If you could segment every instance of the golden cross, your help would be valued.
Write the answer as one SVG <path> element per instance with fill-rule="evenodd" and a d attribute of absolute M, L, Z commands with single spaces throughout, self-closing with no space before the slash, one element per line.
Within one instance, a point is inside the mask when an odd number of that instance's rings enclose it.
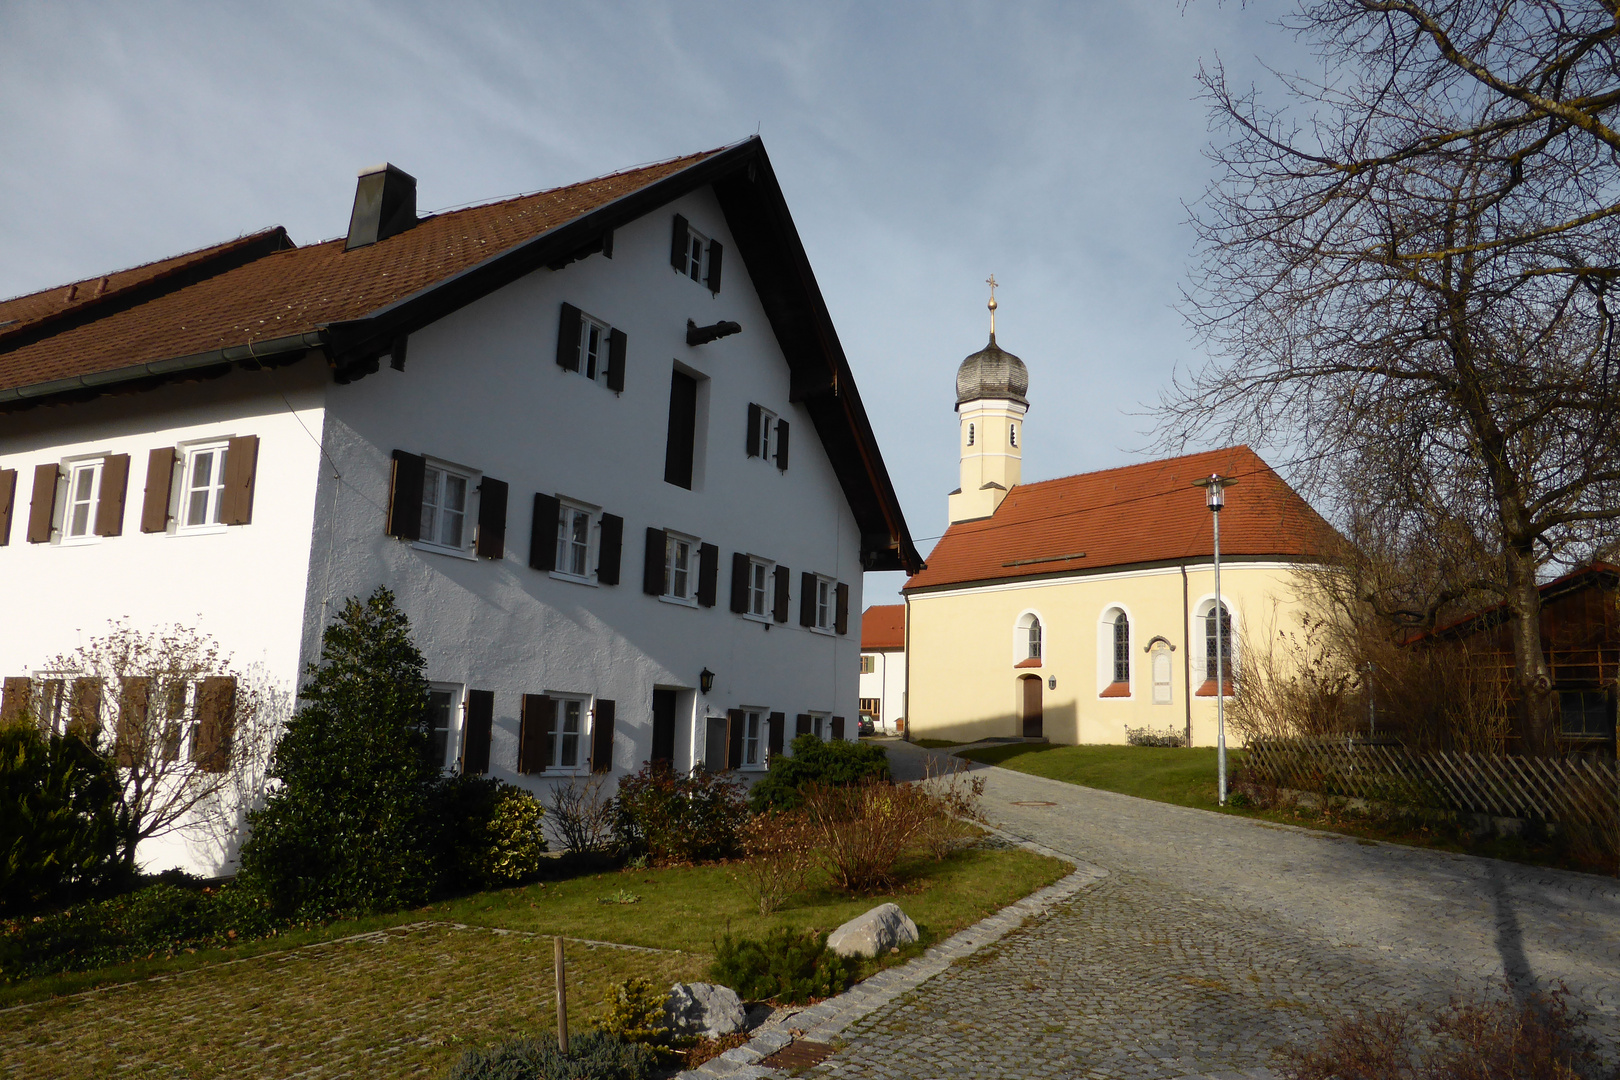
<path fill-rule="evenodd" d="M 990 288 L 991 294 L 988 304 L 988 308 L 990 312 L 990 333 L 993 340 L 995 331 L 995 315 L 998 305 L 994 295 L 997 283 L 992 273 L 986 281 Z"/>

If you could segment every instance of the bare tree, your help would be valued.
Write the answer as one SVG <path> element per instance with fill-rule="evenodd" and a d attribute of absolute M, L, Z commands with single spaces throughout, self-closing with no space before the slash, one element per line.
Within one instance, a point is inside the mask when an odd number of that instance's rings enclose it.
<path fill-rule="evenodd" d="M 176 832 L 222 838 L 239 827 L 245 807 L 262 783 L 268 738 L 276 709 L 276 695 L 260 680 L 236 671 L 212 638 L 179 625 L 153 631 L 136 630 L 125 622 L 113 622 L 107 633 L 51 661 L 39 676 L 44 723 L 81 730 L 115 760 L 132 829 L 122 856 L 133 867 L 140 842 Z"/>
<path fill-rule="evenodd" d="M 1201 247 L 1183 309 L 1218 359 L 1176 385 L 1161 404 L 1167 443 L 1213 435 L 1287 446 L 1298 454 L 1294 476 L 1342 522 L 1433 572 L 1420 587 L 1395 585 L 1364 597 L 1421 626 L 1461 599 L 1502 599 L 1511 612 L 1521 747 L 1547 753 L 1556 747 L 1557 705 L 1540 643 L 1538 576 L 1545 566 L 1578 562 L 1615 537 L 1620 505 L 1620 395 L 1611 293 L 1620 245 L 1620 138 L 1610 125 L 1620 104 L 1616 5 L 1575 0 L 1305 0 L 1285 25 L 1318 47 L 1327 76 L 1279 75 L 1287 106 L 1271 110 L 1255 90 L 1231 88 L 1219 66 L 1201 75 L 1212 110 L 1217 176 L 1193 216 Z"/>

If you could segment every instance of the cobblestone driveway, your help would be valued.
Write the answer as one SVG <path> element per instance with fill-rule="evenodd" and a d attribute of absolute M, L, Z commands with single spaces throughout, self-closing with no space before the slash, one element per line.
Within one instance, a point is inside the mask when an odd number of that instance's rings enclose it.
<path fill-rule="evenodd" d="M 845 1030 L 848 1046 L 809 1075 L 849 1077 L 1167 1077 L 1268 1074 L 1278 1047 L 1320 1031 L 1324 1009 L 1444 1000 L 1454 994 L 1567 985 L 1612 1057 L 1620 1030 L 1620 882 L 1280 827 L 1096 791 L 1000 769 L 986 769 L 986 809 L 997 826 L 1106 869 L 1109 876 L 1031 926 L 936 977 L 914 993 Z M 890 750 L 898 774 L 920 770 L 921 752 L 902 746 Z"/>

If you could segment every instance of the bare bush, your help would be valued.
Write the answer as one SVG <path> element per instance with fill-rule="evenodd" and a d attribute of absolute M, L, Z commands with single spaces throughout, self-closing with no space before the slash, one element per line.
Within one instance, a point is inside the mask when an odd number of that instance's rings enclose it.
<path fill-rule="evenodd" d="M 593 774 L 588 777 L 574 777 L 566 784 L 554 785 L 549 796 L 547 820 L 559 847 L 576 854 L 593 855 L 605 853 L 611 847 L 613 823 L 613 798 L 606 790 L 605 775 Z"/>
<path fill-rule="evenodd" d="M 805 889 L 813 872 L 817 867 L 815 852 L 817 834 L 806 813 L 802 809 L 788 812 L 770 811 L 754 815 L 743 828 L 741 836 L 744 860 L 736 865 L 734 875 L 757 904 L 762 916 L 780 910 L 787 899 Z"/>
<path fill-rule="evenodd" d="M 932 818 L 941 813 L 938 802 L 917 785 L 895 785 L 884 781 L 868 780 L 850 786 L 809 785 L 804 792 L 804 807 L 814 830 L 818 856 L 827 868 L 834 886 L 850 894 L 865 894 L 890 887 L 896 882 L 895 869 L 902 856 L 915 846 Z"/>
<path fill-rule="evenodd" d="M 1383 1010 L 1352 1017 L 1335 1024 L 1314 1047 L 1289 1051 L 1291 1080 L 1482 1080 L 1499 1077 L 1517 1080 L 1597 1080 L 1615 1075 L 1602 1067 L 1592 1043 L 1579 1032 L 1584 1017 L 1570 1010 L 1562 987 L 1548 996 L 1532 994 L 1520 1002 L 1503 997 L 1493 1001 L 1453 1002 L 1426 1020 L 1409 1009 Z"/>
<path fill-rule="evenodd" d="M 928 755 L 924 779 L 915 784 L 935 805 L 935 813 L 924 821 L 918 835 L 918 845 L 936 860 L 945 858 L 964 845 L 976 841 L 981 834 L 975 823 L 983 821 L 981 803 L 985 785 L 984 777 L 971 774 L 967 765 L 959 759 Z"/>

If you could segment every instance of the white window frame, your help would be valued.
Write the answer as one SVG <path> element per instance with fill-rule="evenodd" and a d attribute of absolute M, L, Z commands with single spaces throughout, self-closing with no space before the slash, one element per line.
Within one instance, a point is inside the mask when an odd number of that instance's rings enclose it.
<path fill-rule="evenodd" d="M 1104 606 L 1098 618 L 1097 629 L 1097 692 L 1099 696 L 1113 686 L 1124 685 L 1130 689 L 1129 697 L 1134 698 L 1136 681 L 1140 673 L 1134 652 L 1138 629 L 1135 613 L 1122 602 L 1113 602 Z M 1127 618 L 1127 656 L 1130 676 L 1123 684 L 1115 682 L 1115 621 L 1121 614 Z M 1126 695 L 1118 695 L 1122 700 Z"/>
<path fill-rule="evenodd" d="M 552 714 L 547 720 L 547 725 L 542 737 L 552 742 L 552 753 L 544 762 L 544 773 L 561 775 L 580 774 L 588 771 L 591 733 L 594 721 L 594 703 L 591 695 L 548 691 L 552 704 Z M 579 706 L 579 724 L 573 765 L 565 765 L 562 761 L 565 735 L 566 709 L 571 703 Z"/>
<path fill-rule="evenodd" d="M 94 531 L 101 493 L 101 484 L 104 473 L 105 454 L 65 462 L 63 469 L 65 487 L 61 502 L 62 512 L 59 528 L 59 544 L 75 546 L 99 542 L 102 538 Z M 81 475 L 90 477 L 90 488 L 86 502 L 81 502 L 74 497 Z M 84 532 L 72 532 L 75 507 L 81 505 L 85 507 Z"/>
<path fill-rule="evenodd" d="M 424 511 L 431 505 L 435 513 L 433 539 L 424 536 L 413 543 L 418 549 L 457 556 L 474 560 L 473 549 L 477 518 L 476 497 L 482 473 L 440 459 L 426 458 L 425 463 L 422 506 Z M 442 516 L 445 510 L 442 504 L 445 482 L 449 477 L 464 481 L 465 489 L 461 512 L 461 542 L 459 546 L 444 543 L 437 538 L 443 523 Z M 430 482 L 433 488 L 430 501 Z"/>
<path fill-rule="evenodd" d="M 769 710 L 763 707 L 741 706 L 743 727 L 741 759 L 737 767 L 739 771 L 757 771 L 765 769 L 768 763 Z M 752 749 L 752 760 L 749 754 Z"/>
<path fill-rule="evenodd" d="M 1016 619 L 1014 631 L 1014 663 L 1021 663 L 1030 659 L 1041 659 L 1043 663 L 1049 649 L 1046 621 L 1036 611 L 1025 609 Z M 1029 629 L 1034 625 L 1040 626 L 1038 649 L 1031 653 Z"/>
<path fill-rule="evenodd" d="M 710 256 L 710 238 L 688 224 L 686 255 L 686 276 L 695 281 L 706 284 L 708 275 Z"/>
<path fill-rule="evenodd" d="M 605 385 L 609 362 L 611 326 L 602 320 L 581 311 L 580 318 L 579 363 L 577 374 L 599 384 Z M 597 331 L 598 340 L 594 360 L 589 346 L 592 330 Z"/>
<path fill-rule="evenodd" d="M 701 542 L 698 538 L 666 529 L 665 572 L 665 589 L 660 599 L 670 603 L 693 607 L 697 606 L 698 583 L 701 561 Z M 685 591 L 679 589 L 676 554 L 682 544 L 686 550 Z"/>
<path fill-rule="evenodd" d="M 749 556 L 748 602 L 744 613 L 745 617 L 758 621 L 772 622 L 774 618 L 774 582 L 776 565 L 774 561 Z M 756 599 L 762 606 L 762 611 L 755 611 Z M 756 588 L 756 583 L 761 581 L 763 585 Z"/>
<path fill-rule="evenodd" d="M 837 581 L 834 579 L 817 573 L 815 577 L 815 595 L 813 599 L 815 616 L 811 629 L 819 633 L 830 634 L 834 633 L 836 626 Z"/>
<path fill-rule="evenodd" d="M 174 497 L 175 512 L 173 533 L 177 535 L 211 534 L 227 531 L 229 527 L 219 519 L 225 484 L 224 479 L 229 439 L 211 439 L 204 441 L 182 444 L 177 448 L 182 457 L 181 467 L 178 471 L 178 490 Z M 219 470 L 208 487 L 205 498 L 208 505 L 204 522 L 196 524 L 189 524 L 191 499 L 198 457 L 212 454 Z"/>
<path fill-rule="evenodd" d="M 760 405 L 758 409 L 760 420 L 758 435 L 759 451 L 759 460 L 773 464 L 778 446 L 778 415 Z"/>
<path fill-rule="evenodd" d="M 1193 616 L 1188 640 L 1195 643 L 1192 662 L 1199 686 L 1215 679 L 1214 661 L 1208 654 L 1207 621 L 1216 604 L 1214 594 L 1206 594 L 1193 607 Z M 1225 680 L 1235 688 L 1241 665 L 1241 630 L 1239 613 L 1231 599 L 1222 597 L 1230 625 L 1229 650 L 1226 654 Z"/>
<path fill-rule="evenodd" d="M 434 693 L 445 693 L 449 694 L 448 722 L 445 751 L 437 766 L 442 771 L 449 770 L 457 759 L 459 748 L 458 744 L 462 725 L 458 722 L 462 715 L 463 685 L 458 683 L 438 682 L 429 682 L 430 695 Z M 429 740 L 433 739 L 433 729 L 430 725 L 428 732 Z"/>
<path fill-rule="evenodd" d="M 559 496 L 558 534 L 553 538 L 555 557 L 554 569 L 550 572 L 553 578 L 596 586 L 596 564 L 598 560 L 601 507 Z M 575 542 L 570 534 L 564 549 L 565 533 L 572 534 L 575 523 L 581 519 L 585 519 L 584 564 L 583 574 L 571 570 Z M 564 555 L 570 556 L 565 564 Z"/>
<path fill-rule="evenodd" d="M 825 713 L 811 712 L 807 714 L 811 721 L 810 733 L 820 740 L 825 742 L 830 738 L 831 724 L 831 713 Z"/>

